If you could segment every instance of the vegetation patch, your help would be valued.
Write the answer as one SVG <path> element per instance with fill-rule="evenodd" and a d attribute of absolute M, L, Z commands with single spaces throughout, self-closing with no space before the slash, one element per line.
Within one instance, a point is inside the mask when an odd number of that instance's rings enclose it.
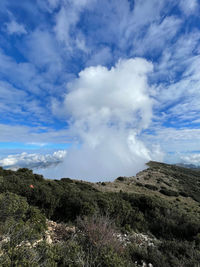
<path fill-rule="evenodd" d="M 184 172 L 167 165 L 157 163 L 148 169 L 148 176 L 152 184 L 145 184 L 142 179 L 133 186 L 127 184 L 127 178 L 119 183 L 107 183 L 95 184 L 64 178 L 60 180 L 47 180 L 27 169 L 19 169 L 18 172 L 0 169 L 0 251 L 1 255 L 0 264 L 2 266 L 90 266 L 135 266 L 135 261 L 140 267 L 143 263 L 155 266 L 198 266 L 200 259 L 200 240 L 199 236 L 200 230 L 200 208 L 198 203 L 190 198 L 179 201 L 172 200 L 171 196 L 180 196 L 192 195 L 198 199 L 199 191 L 187 182 L 188 186 L 185 185 L 185 177 L 182 184 L 176 181 L 184 176 Z M 155 175 L 160 175 L 162 177 L 175 177 L 174 186 L 181 186 L 170 190 L 164 187 L 160 191 L 163 195 L 157 194 L 158 187 L 153 184 L 156 179 Z M 99 191 L 103 185 L 105 192 Z M 115 192 L 117 185 L 121 191 Z M 134 192 L 125 190 L 133 188 Z M 48 238 L 43 238 L 48 232 Z M 185 175 L 189 176 L 188 169 Z M 192 171 L 192 178 L 193 182 L 194 175 Z"/>
<path fill-rule="evenodd" d="M 179 196 L 179 192 L 178 192 L 171 190 L 165 189 L 161 189 L 159 192 L 167 196 L 175 196 L 175 197 Z"/>
<path fill-rule="evenodd" d="M 154 185 L 149 184 L 145 184 L 144 186 L 149 189 L 155 191 L 159 190 L 158 189 L 158 187 Z"/>

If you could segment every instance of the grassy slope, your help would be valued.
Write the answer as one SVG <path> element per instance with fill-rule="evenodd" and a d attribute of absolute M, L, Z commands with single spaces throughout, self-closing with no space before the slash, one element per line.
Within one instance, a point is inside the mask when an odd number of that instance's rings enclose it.
<path fill-rule="evenodd" d="M 33 174 L 31 171 L 24 169 L 14 172 L 1 169 L 0 172 L 0 191 L 3 192 L 6 190 L 25 196 L 32 202 L 31 198 L 32 194 L 29 185 L 33 183 L 35 186 L 34 193 L 35 191 L 34 197 L 42 197 L 37 201 L 35 199 L 33 203 L 41 207 L 40 202 L 41 201 L 47 200 L 48 196 L 56 195 L 60 196 L 67 192 L 76 192 L 77 198 L 80 191 L 81 192 L 87 192 L 94 195 L 100 193 L 119 193 L 117 192 L 133 193 L 140 196 L 154 197 L 158 199 L 162 199 L 171 205 L 171 207 L 179 208 L 185 212 L 200 218 L 200 171 L 162 163 L 152 161 L 147 164 L 149 168 L 139 173 L 134 177 L 119 177 L 114 182 L 92 183 L 82 181 L 72 180 L 68 178 L 64 178 L 60 180 L 51 180 L 43 179 L 42 176 Z M 176 193 L 175 196 L 170 196 L 163 194 L 162 190 Z M 1 180 L 4 176 L 6 182 L 6 186 L 4 190 Z"/>
<path fill-rule="evenodd" d="M 152 162 L 147 163 L 149 168 L 139 173 L 135 176 L 129 177 L 119 177 L 113 182 L 100 183 L 92 184 L 96 189 L 103 192 L 121 192 L 133 193 L 141 195 L 154 196 L 165 200 L 170 203 L 173 207 L 177 207 L 184 211 L 200 218 L 200 170 L 189 169 L 173 165 L 150 161 Z M 167 196 L 159 191 L 165 189 L 170 191 L 177 192 L 177 196 Z M 148 184 L 154 186 L 153 190 L 148 188 Z"/>

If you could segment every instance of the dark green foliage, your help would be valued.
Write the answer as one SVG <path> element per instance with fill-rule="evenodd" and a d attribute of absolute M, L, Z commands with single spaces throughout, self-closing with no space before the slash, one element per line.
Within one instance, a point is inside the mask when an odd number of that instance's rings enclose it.
<path fill-rule="evenodd" d="M 175 197 L 179 196 L 179 192 L 178 192 L 171 190 L 165 189 L 161 189 L 160 192 L 161 193 L 167 196 L 177 196 Z"/>
<path fill-rule="evenodd" d="M 0 194 L 0 219 L 1 223 L 5 223 L 8 220 L 12 219 L 12 218 L 17 221 L 24 218 L 25 217 L 28 210 L 29 206 L 27 202 L 24 198 L 17 195 L 13 193 L 5 192 L 7 193 Z"/>
<path fill-rule="evenodd" d="M 192 197 L 195 201 L 200 202 L 200 193 L 198 192 L 193 192 L 192 195 Z M 197 191 L 197 190 L 196 189 L 196 191 Z"/>
<path fill-rule="evenodd" d="M 126 177 L 123 177 L 121 176 L 119 177 L 115 180 L 120 181 L 122 182 L 126 180 Z"/>
<path fill-rule="evenodd" d="M 195 250 L 195 246 L 194 242 L 189 242 L 185 241 L 181 242 L 178 242 L 174 240 L 172 241 L 165 241 L 160 245 L 159 249 L 161 252 L 162 253 L 166 255 L 166 259 L 167 258 L 170 265 L 168 266 L 179 266 L 177 265 L 186 266 L 197 266 L 198 262 L 200 262 L 200 251 Z"/>
<path fill-rule="evenodd" d="M 200 202 L 200 171 L 198 170 L 180 167 L 181 166 L 171 165 L 152 161 L 147 164 L 150 168 L 151 169 L 155 170 L 159 170 L 159 172 L 168 176 L 168 177 L 172 177 L 178 181 L 180 187 L 180 191 L 184 192 L 189 196 L 193 198 L 196 201 Z"/>
<path fill-rule="evenodd" d="M 142 187 L 144 186 L 142 183 L 136 182 L 136 185 Z"/>
<path fill-rule="evenodd" d="M 159 238 L 163 238 L 168 239 L 173 238 L 191 240 L 196 235 L 200 232 L 200 224 L 197 218 L 191 215 L 189 216 L 182 212 L 177 209 L 173 208 L 165 201 L 157 197 L 141 196 L 131 194 L 127 194 L 123 193 L 123 198 L 131 203 L 132 207 L 140 213 L 143 217 L 139 223 L 140 227 L 140 231 L 145 232 L 149 229 L 153 234 Z M 135 221 L 133 216 L 131 227 L 134 228 Z M 139 217 L 137 214 L 137 218 Z"/>
<path fill-rule="evenodd" d="M 200 252 L 198 252 L 195 248 L 194 243 L 190 242 L 178 242 L 174 240 L 172 241 L 165 241 L 156 247 L 139 247 L 133 244 L 129 245 L 128 250 L 128 255 L 130 255 L 132 259 L 132 260 L 136 261 L 140 264 L 145 261 L 146 263 L 150 263 L 154 266 L 159 267 L 164 267 L 162 266 L 168 267 L 181 266 L 185 267 L 194 266 L 198 266 L 198 264 L 200 260 Z"/>
<path fill-rule="evenodd" d="M 156 186 L 149 184 L 144 185 L 148 190 L 144 190 L 144 194 L 139 193 L 111 192 L 101 192 L 94 188 L 91 184 L 66 178 L 59 180 L 47 180 L 27 169 L 20 169 L 16 172 L 0 169 L 0 218 L 1 234 L 9 230 L 13 241 L 5 248 L 9 252 L 3 261 L 9 266 L 13 262 L 13 266 L 19 266 L 19 261 L 25 266 L 35 266 L 29 264 L 39 258 L 38 266 L 68 266 L 81 266 L 80 259 L 86 263 L 90 254 L 90 261 L 102 264 L 98 266 L 134 266 L 134 261 L 151 263 L 155 266 L 194 266 L 199 261 L 200 239 L 200 225 L 198 217 L 188 210 L 183 210 L 172 203 L 171 196 L 179 196 L 178 192 L 164 188 L 159 191 L 166 196 L 160 199 L 153 191 L 158 190 Z M 50 246 L 43 242 L 35 248 L 20 248 L 16 250 L 12 249 L 25 239 L 32 241 L 43 233 L 45 229 L 45 218 L 43 212 L 49 218 L 56 221 L 75 224 L 78 216 L 86 225 L 82 228 L 78 226 L 83 231 L 84 227 L 91 226 L 91 218 L 108 218 L 113 222 L 112 228 L 119 232 L 134 231 L 152 234 L 160 240 L 159 246 L 152 248 L 141 248 L 132 244 L 125 249 L 121 247 L 117 251 L 111 237 L 100 249 L 93 241 L 89 241 L 88 236 L 79 235 L 76 239 L 70 239 L 61 244 Z M 152 168 L 162 168 L 163 172 L 178 180 L 180 184 L 180 196 L 190 196 L 198 202 L 200 197 L 198 184 L 197 188 L 188 183 L 189 171 L 185 172 L 179 167 L 160 165 L 156 165 Z M 197 184 L 200 173 L 193 171 L 191 177 L 191 183 Z M 95 222 L 93 224 L 97 233 L 102 234 L 102 225 Z M 125 177 L 119 177 L 117 180 L 123 183 Z M 26 250 L 26 256 L 22 257 L 22 249 Z M 136 182 L 139 187 L 144 184 Z"/>
<path fill-rule="evenodd" d="M 2 242 L 0 249 L 1 249 L 2 256 L 0 259 L 0 266 L 31 266 L 38 266 L 35 262 L 37 254 L 31 247 L 26 245 L 28 243 L 30 244 L 42 236 L 46 228 L 46 219 L 44 215 L 35 207 L 29 206 L 25 198 L 15 194 L 7 192 L 0 194 L 0 236 L 8 239 L 6 240 L 8 241 Z"/>
<path fill-rule="evenodd" d="M 188 194 L 186 192 L 182 191 L 181 192 L 180 190 L 179 195 L 184 197 L 188 197 Z"/>
<path fill-rule="evenodd" d="M 173 186 L 171 184 L 165 181 L 163 181 L 164 183 L 165 184 L 170 187 Z"/>
<path fill-rule="evenodd" d="M 24 228 L 30 227 L 31 235 L 33 236 L 37 236 L 37 234 L 41 233 L 45 230 L 46 226 L 46 219 L 44 215 L 42 214 L 38 208 L 30 206 L 29 205 L 26 200 L 26 199 L 16 194 L 7 192 L 7 193 L 0 194 L 0 226 L 1 232 L 4 232 L 9 231 L 10 227 L 14 230 L 13 225 L 17 227 L 18 229 L 18 225 L 22 226 L 23 224 Z"/>
<path fill-rule="evenodd" d="M 139 247 L 133 243 L 129 245 L 127 249 L 127 256 L 130 257 L 133 262 L 137 262 L 141 266 L 144 261 L 148 264 L 153 264 L 153 266 L 159 267 L 163 267 L 163 266 L 167 267 L 171 266 L 167 263 L 167 257 L 156 248 L 152 247 Z"/>
<path fill-rule="evenodd" d="M 151 190 L 156 191 L 158 190 L 158 187 L 150 184 L 145 184 L 145 187 Z"/>
<path fill-rule="evenodd" d="M 73 180 L 69 178 L 61 178 L 60 182 L 61 181 L 65 183 L 73 183 Z"/>
<path fill-rule="evenodd" d="M 1 170 L 2 179 L 0 180 L 2 185 L 1 190 L 13 192 L 27 198 L 29 204 L 37 206 L 46 213 L 46 216 L 54 220 L 67 222 L 76 220 L 77 216 L 90 216 L 96 213 L 109 214 L 115 221 L 117 226 L 123 229 L 131 229 L 141 231 L 145 231 L 150 230 L 159 237 L 172 236 L 179 237 L 183 232 L 183 238 L 187 238 L 189 234 L 195 235 L 196 231 L 196 221 L 194 224 L 188 223 L 188 217 L 184 214 L 173 209 L 164 201 L 155 197 L 122 193 L 103 193 L 96 190 L 89 184 L 82 182 L 72 180 L 68 178 L 64 178 L 59 181 L 46 180 L 26 169 L 21 169 L 16 172 Z M 178 193 L 166 189 L 161 193 L 177 196 Z M 34 185 L 34 189 L 29 187 L 30 183 Z M 185 229 L 181 230 L 184 224 Z M 151 189 L 155 188 L 150 185 Z"/>
<path fill-rule="evenodd" d="M 159 183 L 160 183 L 165 181 L 161 178 L 158 178 L 157 181 Z"/>

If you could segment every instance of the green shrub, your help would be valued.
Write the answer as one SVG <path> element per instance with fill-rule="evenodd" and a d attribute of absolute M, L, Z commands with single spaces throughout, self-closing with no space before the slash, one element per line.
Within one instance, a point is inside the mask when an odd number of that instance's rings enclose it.
<path fill-rule="evenodd" d="M 167 196 L 177 196 L 175 197 L 179 196 L 179 192 L 178 192 L 171 190 L 165 189 L 161 189 L 159 192 Z"/>
<path fill-rule="evenodd" d="M 170 266 L 198 266 L 198 265 L 200 261 L 200 252 L 196 250 L 195 251 L 195 247 L 194 242 L 182 241 L 182 242 L 174 240 L 172 241 L 166 241 L 162 242 L 159 248 L 160 251 L 167 257 L 168 261 L 170 264 Z"/>
<path fill-rule="evenodd" d="M 180 191 L 179 194 L 184 197 L 188 197 L 189 196 L 186 192 L 182 191 Z"/>
<path fill-rule="evenodd" d="M 25 238 L 30 238 L 35 239 L 43 233 L 46 228 L 46 219 L 44 215 L 35 207 L 29 206 L 25 198 L 12 193 L 8 192 L 0 195 L 0 229 L 4 234 L 8 233 L 13 238 L 13 242 L 21 242 Z"/>
<path fill-rule="evenodd" d="M 145 184 L 145 187 L 151 190 L 156 191 L 158 190 L 158 187 L 154 185 L 149 184 Z"/>
<path fill-rule="evenodd" d="M 144 186 L 142 183 L 136 182 L 136 185 L 142 187 Z"/>
<path fill-rule="evenodd" d="M 121 177 L 116 178 L 116 181 L 118 181 L 122 182 L 126 180 L 128 178 L 124 177 L 120 176 Z"/>
<path fill-rule="evenodd" d="M 102 264 L 99 266 L 114 267 L 120 267 L 124 266 L 129 267 L 133 267 L 136 265 L 132 262 L 128 261 L 128 259 L 120 255 L 113 250 L 111 246 L 110 248 L 106 248 L 102 250 L 98 261 Z"/>
<path fill-rule="evenodd" d="M 29 206 L 25 198 L 24 198 L 13 193 L 11 193 L 7 192 L 7 193 L 0 194 L 0 221 L 1 223 L 5 223 L 7 221 L 11 218 L 12 218 L 17 221 L 25 218 L 27 210 L 28 210 Z"/>
<path fill-rule="evenodd" d="M 149 247 L 139 246 L 132 243 L 127 247 L 127 257 L 131 257 L 130 258 L 132 262 L 137 262 L 137 266 L 142 266 L 144 261 L 146 264 L 150 264 L 150 262 L 153 266 L 160 267 L 164 267 L 162 266 L 168 267 L 172 267 L 168 264 L 167 259 L 157 248 L 158 247 Z"/>
<path fill-rule="evenodd" d="M 72 182 L 74 181 L 69 178 L 61 178 L 60 182 L 61 181 L 65 183 L 74 183 Z"/>

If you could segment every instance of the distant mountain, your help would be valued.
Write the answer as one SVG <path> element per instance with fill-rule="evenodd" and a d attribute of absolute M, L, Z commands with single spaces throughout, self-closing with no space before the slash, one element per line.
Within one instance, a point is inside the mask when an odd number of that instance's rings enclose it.
<path fill-rule="evenodd" d="M 188 168 L 200 170 L 200 166 L 195 165 L 193 164 L 181 163 L 177 163 L 174 165 L 186 168 Z"/>

